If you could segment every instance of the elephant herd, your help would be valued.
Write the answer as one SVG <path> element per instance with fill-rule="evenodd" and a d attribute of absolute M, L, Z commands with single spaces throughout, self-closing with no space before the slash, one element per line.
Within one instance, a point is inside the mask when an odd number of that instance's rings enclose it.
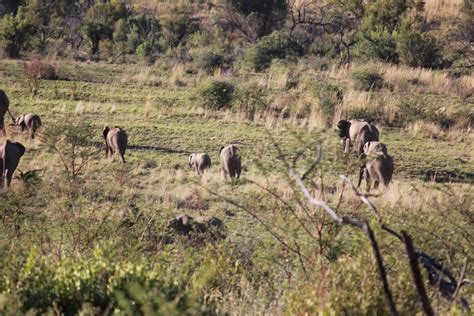
<path fill-rule="evenodd" d="M 385 145 L 379 142 L 379 131 L 375 126 L 367 122 L 355 120 L 340 120 L 337 125 L 339 136 L 343 145 L 344 153 L 349 153 L 352 147 L 356 150 L 362 163 L 359 173 L 358 187 L 364 177 L 367 184 L 367 190 L 370 190 L 370 179 L 374 180 L 375 190 L 381 182 L 387 187 L 391 180 L 394 169 L 393 159 L 388 153 Z M 13 174 L 25 152 L 25 148 L 21 143 L 4 140 L 0 145 L 1 187 L 10 185 Z M 9 100 L 4 91 L 0 89 L 0 129 L 5 137 L 6 133 L 4 118 L 6 113 L 10 114 L 14 126 L 19 126 L 22 131 L 28 130 L 30 139 L 34 139 L 36 131 L 42 126 L 41 118 L 36 113 L 28 113 L 20 116 L 15 119 L 9 110 Z M 119 155 L 121 161 L 125 164 L 125 153 L 128 141 L 127 133 L 120 127 L 106 127 L 102 130 L 106 149 L 106 157 L 111 156 L 113 161 L 115 155 Z M 239 156 L 235 145 L 222 146 L 219 151 L 220 161 L 220 171 L 224 178 L 239 178 L 242 170 L 241 160 Z M 208 153 L 193 153 L 188 158 L 189 167 L 194 169 L 199 177 L 211 169 L 211 159 Z"/>
<path fill-rule="evenodd" d="M 374 187 L 376 190 L 381 182 L 387 188 L 391 180 L 394 169 L 394 163 L 392 158 L 388 153 L 386 145 L 379 141 L 379 131 L 375 126 L 367 122 L 355 120 L 340 120 L 337 125 L 339 132 L 339 136 L 343 145 L 344 153 L 348 154 L 352 145 L 356 151 L 362 163 L 360 169 L 358 183 L 358 188 L 365 177 L 368 192 L 370 189 L 370 179 L 374 179 Z"/>

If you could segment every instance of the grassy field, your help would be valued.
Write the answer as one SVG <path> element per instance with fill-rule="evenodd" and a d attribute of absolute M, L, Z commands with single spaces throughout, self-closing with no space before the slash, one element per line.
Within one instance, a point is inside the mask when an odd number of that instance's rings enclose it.
<path fill-rule="evenodd" d="M 412 124 L 396 124 L 404 115 L 402 104 L 412 104 L 433 113 L 472 113 L 473 95 L 465 92 L 473 89 L 471 76 L 440 89 L 446 73 L 413 72 L 393 66 L 384 72 L 389 87 L 378 92 L 358 92 L 352 89 L 348 70 L 311 70 L 300 64 L 289 77 L 299 77 L 299 87 L 288 92 L 280 81 L 289 78 L 276 69 L 273 77 L 236 75 L 230 79 L 240 84 L 246 80 L 264 81 L 273 104 L 283 104 L 292 110 L 286 118 L 266 112 L 249 121 L 236 112 L 204 110 L 200 107 L 194 88 L 206 77 L 170 66 L 113 65 L 100 63 L 55 62 L 60 80 L 43 80 L 37 96 L 31 98 L 21 62 L 1 60 L 0 65 L 0 88 L 7 92 L 14 115 L 34 111 L 43 118 L 43 136 L 32 142 L 9 125 L 8 138 L 21 141 L 28 149 L 18 168 L 23 172 L 39 169 L 39 183 L 31 184 L 16 179 L 5 196 L 11 203 L 2 208 L 0 234 L 2 257 L 11 259 L 5 266 L 0 308 L 43 308 L 34 302 L 48 287 L 32 282 L 28 262 L 64 267 L 72 260 L 89 267 L 104 261 L 119 266 L 129 264 L 158 273 L 152 276 L 139 274 L 142 279 L 154 279 L 164 283 L 160 298 L 145 295 L 147 281 L 138 282 L 144 290 L 124 286 L 123 295 L 136 303 L 145 315 L 147 306 L 159 306 L 161 312 L 184 312 L 195 314 L 207 311 L 218 314 L 311 314 L 320 311 L 382 313 L 387 311 L 369 245 L 362 235 L 347 228 L 333 227 L 320 211 L 303 203 L 278 154 L 277 144 L 286 159 L 291 160 L 299 149 L 306 148 L 295 169 L 302 172 L 315 156 L 317 143 L 322 147 L 322 162 L 310 175 L 311 191 L 345 214 L 372 221 L 370 213 L 355 195 L 342 185 L 337 175 L 344 174 L 357 181 L 357 160 L 342 157 L 336 131 L 321 124 L 315 114 L 302 119 L 295 118 L 301 104 L 313 102 L 310 87 L 316 77 L 328 78 L 346 88 L 342 107 L 348 112 L 356 105 L 365 110 L 383 107 L 381 135 L 396 163 L 394 180 L 389 191 L 371 198 L 384 219 L 396 228 L 408 230 L 419 247 L 428 251 L 459 275 L 465 259 L 472 262 L 473 244 L 473 225 L 474 137 L 467 127 L 448 130 L 415 119 Z M 112 163 L 93 147 L 85 149 L 91 158 L 74 183 L 68 182 L 60 156 L 42 142 L 51 130 L 61 124 L 67 126 L 89 125 L 93 141 L 100 142 L 103 125 L 119 125 L 128 132 L 130 148 L 126 153 L 127 164 Z M 421 310 L 410 277 L 403 247 L 377 229 L 376 233 L 388 266 L 388 273 L 399 311 L 410 314 Z M 222 241 L 197 245 L 178 236 L 173 244 L 166 244 L 166 221 L 183 213 L 195 217 L 216 216 L 224 222 L 228 238 Z M 218 155 L 220 145 L 237 144 L 244 166 L 243 178 L 234 183 L 224 181 L 219 174 Z M 187 165 L 187 156 L 193 152 L 209 152 L 213 162 L 211 173 L 200 179 Z M 96 302 L 80 308 L 92 311 L 100 304 L 87 293 L 70 291 L 72 296 L 82 302 Z M 433 290 L 429 296 L 438 303 L 440 312 L 461 312 L 455 305 L 452 310 Z M 300 249 L 305 260 L 285 248 L 275 236 Z M 472 302 L 474 288 L 466 286 L 460 293 Z M 113 296 L 122 311 L 129 305 L 114 292 Z M 20 284 L 30 284 L 31 292 L 16 292 Z M 472 280 L 474 271 L 471 263 L 465 275 Z M 300 220 L 306 221 L 311 235 L 301 227 Z M 23 298 L 23 305 L 14 305 L 18 297 Z M 23 268 L 15 273 L 15 263 Z"/>

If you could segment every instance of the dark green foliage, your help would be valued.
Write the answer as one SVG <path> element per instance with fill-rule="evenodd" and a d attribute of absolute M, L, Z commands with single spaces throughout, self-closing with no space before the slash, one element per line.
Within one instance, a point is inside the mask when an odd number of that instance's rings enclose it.
<path fill-rule="evenodd" d="M 337 85 L 333 84 L 329 84 L 323 83 L 317 87 L 317 94 L 319 101 L 319 106 L 321 110 L 326 117 L 326 121 L 329 122 L 333 117 L 337 106 L 342 102 L 343 98 L 343 92 L 341 88 Z"/>
<path fill-rule="evenodd" d="M 219 109 L 226 108 L 230 106 L 232 101 L 235 88 L 234 85 L 226 81 L 209 80 L 205 82 L 199 86 L 197 91 L 203 105 L 208 108 L 213 109 Z"/>
<path fill-rule="evenodd" d="M 406 0 L 378 0 L 366 6 L 366 13 L 361 24 L 361 41 L 359 45 L 362 54 L 385 61 L 398 62 L 398 57 L 396 51 L 395 32 L 403 15 L 410 7 L 410 2 Z"/>
<path fill-rule="evenodd" d="M 195 32 L 199 29 L 198 25 L 193 21 L 190 18 L 187 14 L 171 14 L 163 19 L 163 26 L 164 30 L 163 34 L 166 42 L 168 46 L 173 47 L 177 46 L 185 41 L 187 36 Z"/>
<path fill-rule="evenodd" d="M 20 56 L 20 52 L 30 43 L 31 37 L 34 33 L 34 28 L 30 21 L 25 17 L 24 10 L 21 6 L 16 16 L 8 15 L 4 16 L 0 21 L 0 40 L 4 42 L 5 50 L 9 57 L 15 58 Z"/>
<path fill-rule="evenodd" d="M 258 1 L 252 0 L 229 0 L 229 2 L 236 10 L 238 12 L 242 14 L 248 15 L 252 13 L 256 13 L 265 15 L 269 15 L 274 11 L 283 11 L 287 9 L 286 1 L 282 0 L 262 0 Z"/>
<path fill-rule="evenodd" d="M 282 28 L 284 24 L 288 11 L 287 1 L 283 0 L 261 0 L 257 1 L 251 0 L 227 0 L 228 18 L 232 25 L 237 28 L 252 42 L 265 35 L 270 34 L 273 30 Z"/>
<path fill-rule="evenodd" d="M 91 41 L 91 54 L 94 55 L 98 53 L 99 45 L 99 41 L 107 39 L 113 39 L 114 27 L 116 22 L 127 17 L 128 13 L 124 4 L 119 2 L 111 2 L 109 3 L 98 3 L 92 6 L 87 12 L 83 21 L 83 29 L 84 35 Z"/>
<path fill-rule="evenodd" d="M 352 77 L 354 81 L 354 87 L 359 90 L 363 90 L 367 91 L 372 90 L 378 90 L 382 87 L 384 82 L 383 77 L 377 70 L 369 68 L 363 68 L 353 72 Z"/>
<path fill-rule="evenodd" d="M 401 24 L 400 29 L 396 35 L 396 50 L 399 56 L 400 62 L 413 67 L 438 67 L 442 65 L 441 52 L 441 47 L 435 37 L 427 33 L 423 29 L 423 22 L 415 19 L 405 18 Z"/>
<path fill-rule="evenodd" d="M 238 111 L 244 113 L 248 119 L 252 119 L 258 110 L 264 110 L 268 107 L 269 103 L 266 88 L 261 87 L 254 83 L 250 83 L 239 86 L 234 95 L 233 108 Z"/>
<path fill-rule="evenodd" d="M 219 49 L 212 47 L 208 48 L 204 48 L 197 53 L 195 58 L 196 62 L 198 68 L 202 69 L 208 73 L 208 74 L 212 73 L 216 69 L 225 66 L 226 61 L 224 55 Z"/>
<path fill-rule="evenodd" d="M 303 54 L 303 50 L 301 46 L 293 40 L 290 34 L 284 31 L 276 31 L 271 34 L 262 38 L 247 50 L 245 60 L 255 71 L 260 72 L 268 68 L 270 65 L 273 59 L 293 59 Z"/>

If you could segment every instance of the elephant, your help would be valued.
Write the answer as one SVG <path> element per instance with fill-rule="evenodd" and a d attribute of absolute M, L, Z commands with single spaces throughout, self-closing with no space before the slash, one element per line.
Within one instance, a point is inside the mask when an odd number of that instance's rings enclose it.
<path fill-rule="evenodd" d="M 358 184 L 359 188 L 363 178 L 365 178 L 367 185 L 367 191 L 370 191 L 370 178 L 374 178 L 374 187 L 376 190 L 381 182 L 387 188 L 391 180 L 394 170 L 394 163 L 392 157 L 388 153 L 385 145 L 377 141 L 370 141 L 364 145 L 364 153 L 360 155 L 361 160 L 365 160 L 360 170 Z"/>
<path fill-rule="evenodd" d="M 109 152 L 112 157 L 112 161 L 114 161 L 114 156 L 117 152 L 120 156 L 122 163 L 126 163 L 124 156 L 127 147 L 128 137 L 125 131 L 119 127 L 116 126 L 112 128 L 106 126 L 103 130 L 103 135 L 106 145 L 106 157 L 109 157 Z"/>
<path fill-rule="evenodd" d="M 349 153 L 351 145 L 354 144 L 355 148 L 358 152 L 359 155 L 363 153 L 363 148 L 365 144 L 370 141 L 379 141 L 379 132 L 377 128 L 373 125 L 367 122 L 360 121 L 356 120 L 341 120 L 337 123 L 337 127 L 339 131 L 338 135 L 341 139 L 344 149 L 344 153 Z"/>
<path fill-rule="evenodd" d="M 194 166 L 198 176 L 201 176 L 204 172 L 205 171 L 209 170 L 211 166 L 211 160 L 210 156 L 206 153 L 194 153 L 189 156 L 188 161 L 189 167 L 193 167 Z"/>
<path fill-rule="evenodd" d="M 15 124 L 16 126 L 20 126 L 22 131 L 23 131 L 27 128 L 28 128 L 31 140 L 35 138 L 35 134 L 38 128 L 41 127 L 42 123 L 40 118 L 38 114 L 32 113 L 28 113 L 20 116 L 15 119 Z"/>
<path fill-rule="evenodd" d="M 222 146 L 220 149 L 220 166 L 221 172 L 224 177 L 230 176 L 230 178 L 239 178 L 242 170 L 240 157 L 237 154 L 237 147 L 234 145 L 230 145 L 226 147 Z"/>
<path fill-rule="evenodd" d="M 2 169 L 1 178 L 1 187 L 5 187 L 10 186 L 13 174 L 18 166 L 20 159 L 24 154 L 26 150 L 24 146 L 17 142 L 12 142 L 9 140 L 5 140 L 0 146 L 0 165 Z"/>
<path fill-rule="evenodd" d="M 9 110 L 9 99 L 5 92 L 4 91 L 0 89 L 0 129 L 5 136 L 6 136 L 6 132 L 4 120 L 4 117 L 7 112 L 9 113 L 13 121 L 14 124 L 15 122 L 13 116 Z"/>

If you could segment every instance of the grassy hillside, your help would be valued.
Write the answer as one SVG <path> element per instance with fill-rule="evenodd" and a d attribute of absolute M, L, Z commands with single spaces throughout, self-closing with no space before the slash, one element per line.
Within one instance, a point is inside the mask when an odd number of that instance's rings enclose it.
<path fill-rule="evenodd" d="M 290 161 L 304 148 L 295 169 L 302 173 L 316 156 L 316 144 L 322 147 L 322 160 L 306 181 L 315 197 L 323 199 L 340 213 L 371 222 L 387 265 L 388 278 L 400 313 L 409 314 L 422 311 L 411 277 L 403 244 L 381 230 L 370 211 L 337 176 L 344 173 L 357 182 L 358 159 L 342 157 L 338 137 L 332 126 L 339 118 L 357 114 L 375 118 L 382 132 L 381 137 L 396 162 L 394 180 L 388 192 L 379 191 L 371 199 L 386 223 L 413 236 L 416 245 L 446 265 L 459 277 L 465 261 L 472 262 L 472 205 L 474 173 L 474 138 L 465 118 L 472 114 L 474 77 L 450 78 L 446 72 L 373 64 L 383 74 L 384 84 L 379 91 L 357 90 L 358 79 L 352 74 L 367 66 L 355 65 L 350 69 L 322 68 L 313 60 L 301 60 L 295 67 L 275 62 L 266 74 L 214 72 L 212 79 L 230 81 L 238 88 L 254 83 L 268 103 L 250 116 L 235 109 L 217 111 L 201 108 L 198 87 L 210 77 L 186 64 L 158 63 L 154 66 L 53 61 L 60 80 L 43 80 L 36 96 L 31 97 L 21 62 L 3 59 L 0 63 L 0 87 L 9 94 L 13 115 L 32 111 L 41 115 L 44 125 L 40 135 L 34 142 L 9 125 L 8 138 L 20 141 L 28 148 L 16 173 L 37 170 L 32 178 L 15 179 L 10 189 L 2 193 L 0 240 L 1 249 L 0 310 L 5 313 L 59 311 L 67 313 L 79 312 L 166 314 L 313 314 L 320 311 L 342 313 L 388 313 L 387 308 L 368 239 L 354 228 L 335 226 L 320 209 L 308 205 L 290 177 L 282 159 Z M 196 218 L 215 216 L 224 222 L 226 239 L 214 241 L 210 235 L 181 236 L 166 228 L 167 221 L 183 213 Z M 100 143 L 103 125 L 123 126 L 129 136 L 128 164 L 112 163 L 104 157 L 103 149 L 77 143 L 77 138 Z M 236 143 L 244 165 L 243 177 L 236 182 L 224 181 L 219 174 L 218 151 L 221 145 Z M 212 171 L 201 179 L 186 164 L 191 152 L 209 152 L 213 162 Z M 336 83 L 344 95 L 331 116 L 325 115 L 321 84 Z M 442 314 L 462 312 L 460 304 L 450 304 L 429 287 L 429 296 Z M 473 286 L 464 286 L 459 295 L 472 302 Z M 474 271 L 469 263 L 464 275 L 471 280 Z M 84 166 L 71 180 L 71 175 L 84 161 Z M 448 129 L 441 128 L 447 118 L 451 120 Z M 73 136 L 61 137 L 67 131 L 74 131 Z"/>

